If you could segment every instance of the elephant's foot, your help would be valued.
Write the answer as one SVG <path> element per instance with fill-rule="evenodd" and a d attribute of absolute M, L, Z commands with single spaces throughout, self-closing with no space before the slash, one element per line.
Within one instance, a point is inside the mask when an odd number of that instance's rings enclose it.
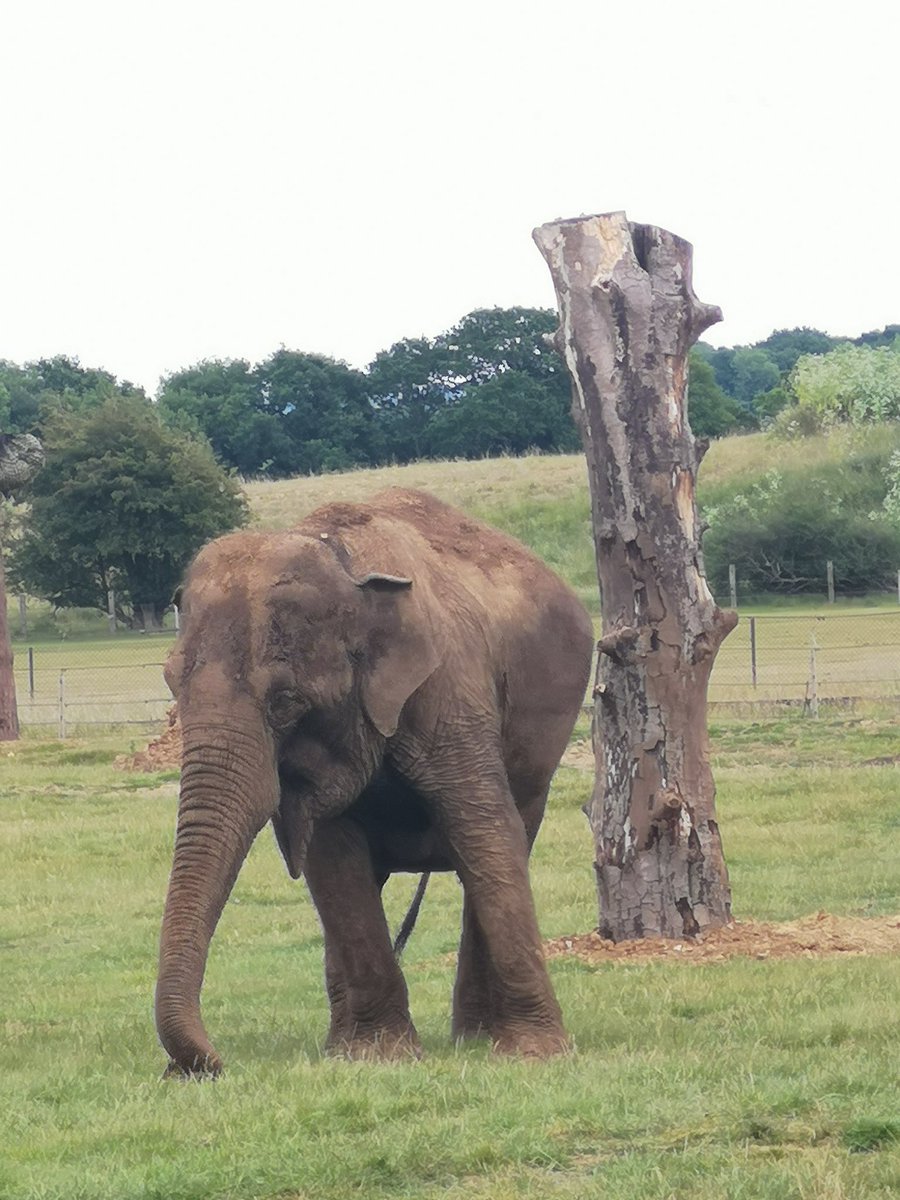
<path fill-rule="evenodd" d="M 489 1022 L 476 1015 L 469 1013 L 455 1013 L 452 1020 L 451 1035 L 454 1043 L 467 1042 L 486 1039 L 490 1036 Z"/>
<path fill-rule="evenodd" d="M 379 1030 L 366 1034 L 357 1033 L 352 1036 L 330 1036 L 326 1045 L 326 1052 L 329 1056 L 369 1062 L 386 1061 L 419 1060 L 422 1056 L 422 1049 L 415 1028 L 411 1026 L 400 1030 Z"/>
<path fill-rule="evenodd" d="M 569 1052 L 571 1047 L 567 1036 L 562 1028 L 544 1029 L 536 1029 L 532 1027 L 508 1027 L 492 1030 L 492 1049 L 495 1054 L 531 1059 L 544 1059 Z"/>
<path fill-rule="evenodd" d="M 211 1059 L 207 1058 L 203 1063 L 199 1063 L 189 1069 L 170 1059 L 161 1077 L 164 1080 L 174 1080 L 184 1082 L 192 1080 L 199 1081 L 211 1080 L 217 1078 L 222 1072 L 223 1067 L 220 1058 Z"/>

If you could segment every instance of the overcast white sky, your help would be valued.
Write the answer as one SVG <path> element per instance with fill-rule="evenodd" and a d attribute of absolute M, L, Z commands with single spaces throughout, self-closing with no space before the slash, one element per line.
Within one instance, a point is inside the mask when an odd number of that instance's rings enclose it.
<path fill-rule="evenodd" d="M 63 352 L 155 390 L 159 375 L 209 357 L 263 358 L 280 346 L 326 353 L 360 366 L 400 337 L 437 334 L 476 306 L 554 304 L 550 275 L 530 237 L 532 226 L 559 217 L 625 208 L 630 219 L 663 225 L 695 244 L 695 292 L 723 309 L 726 320 L 705 336 L 720 345 L 754 341 L 778 327 L 806 324 L 849 335 L 900 320 L 897 161 L 898 5 L 888 0 L 739 0 L 503 2 L 172 0 L 9 0 L 0 19 L 0 107 L 4 176 L 0 197 L 0 356 L 17 362 Z"/>

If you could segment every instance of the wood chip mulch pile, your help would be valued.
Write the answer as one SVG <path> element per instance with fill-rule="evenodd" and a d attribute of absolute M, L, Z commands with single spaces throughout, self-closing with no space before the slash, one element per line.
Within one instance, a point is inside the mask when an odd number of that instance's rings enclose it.
<path fill-rule="evenodd" d="M 114 767 L 123 770 L 152 772 L 169 769 L 180 769 L 181 761 L 181 733 L 177 718 L 177 707 L 173 704 L 167 712 L 167 728 L 143 750 L 133 754 L 119 756 L 114 761 Z"/>
<path fill-rule="evenodd" d="M 900 954 L 900 915 L 876 918 L 839 917 L 820 912 L 799 920 L 781 923 L 742 921 L 706 933 L 697 939 L 670 940 L 649 938 L 616 943 L 603 939 L 595 932 L 551 939 L 545 946 L 548 959 L 570 955 L 594 965 L 652 960 L 680 961 L 698 963 L 721 961 L 738 955 L 761 959 L 802 956 Z"/>

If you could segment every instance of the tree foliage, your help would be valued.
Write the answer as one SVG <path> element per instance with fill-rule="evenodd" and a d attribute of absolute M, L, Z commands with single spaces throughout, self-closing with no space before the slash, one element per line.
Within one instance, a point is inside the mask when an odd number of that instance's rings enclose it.
<path fill-rule="evenodd" d="M 745 421 L 745 415 L 739 404 L 724 392 L 718 384 L 712 367 L 695 348 L 691 351 L 688 399 L 688 407 L 690 426 L 695 436 L 710 438 L 720 437 L 740 427 Z"/>
<path fill-rule="evenodd" d="M 362 373 L 326 356 L 280 349 L 253 369 L 245 360 L 206 361 L 171 375 L 161 383 L 159 410 L 169 425 L 203 434 L 210 442 L 220 462 L 246 476 L 265 475 L 280 477 L 323 470 L 339 470 L 373 461 L 373 414 Z"/>
<path fill-rule="evenodd" d="M 576 449 L 579 443 L 570 412 L 570 387 L 564 366 L 544 337 L 556 328 L 556 316 L 548 310 L 517 308 L 475 310 L 437 338 L 405 338 L 377 355 L 364 373 L 325 357 L 282 349 L 254 368 L 244 360 L 202 362 L 164 379 L 159 398 L 160 409 L 169 425 L 205 434 L 221 462 L 245 475 L 280 476 L 434 457 L 477 457 L 487 453 Z"/>
<path fill-rule="evenodd" d="M 89 408 L 114 395 L 144 397 L 143 391 L 127 381 L 120 381 L 103 369 L 82 367 L 77 358 L 59 355 L 30 362 L 21 367 L 5 360 L 0 360 L 0 429 L 9 433 L 28 433 L 40 436 L 46 420 L 60 408 L 78 411 Z"/>
<path fill-rule="evenodd" d="M 727 593 L 728 564 L 735 564 L 743 593 L 823 593 L 827 560 L 833 561 L 837 586 L 844 594 L 884 589 L 895 583 L 900 556 L 900 502 L 900 425 L 889 424 L 866 436 L 856 435 L 840 458 L 810 467 L 799 461 L 793 468 L 766 471 L 752 479 L 725 486 L 701 505 L 709 527 L 704 539 L 704 559 L 712 586 L 721 596 Z"/>
<path fill-rule="evenodd" d="M 805 356 L 798 360 L 791 375 L 791 385 L 798 408 L 815 414 L 821 426 L 843 421 L 857 425 L 890 420 L 900 416 L 900 336 L 889 345 L 873 346 L 843 345 L 823 356 Z"/>
<path fill-rule="evenodd" d="M 536 380 L 516 369 L 497 374 L 480 385 L 468 387 L 456 403 L 446 406 L 432 418 L 429 428 L 429 446 L 432 456 L 442 458 L 473 458 L 504 454 L 519 455 L 533 449 L 550 450 L 574 450 L 578 444 L 577 433 L 569 415 L 568 395 L 557 405 L 550 403 L 547 390 Z"/>
<path fill-rule="evenodd" d="M 817 355 L 827 353 L 837 345 L 839 340 L 819 330 L 808 327 L 796 327 L 791 329 L 776 330 L 765 339 L 755 344 L 755 348 L 765 352 L 783 376 L 787 375 L 793 368 L 799 358 L 805 355 Z"/>
<path fill-rule="evenodd" d="M 556 351 L 545 340 L 556 329 L 557 317 L 551 310 L 520 308 L 474 310 L 448 331 L 433 339 L 403 340 L 377 356 L 368 369 L 368 388 L 382 434 L 381 452 L 390 460 L 403 462 L 422 457 L 479 457 L 488 453 L 521 453 L 530 449 L 560 451 L 576 449 L 580 443 L 571 417 L 569 377 Z"/>
<path fill-rule="evenodd" d="M 237 483 L 216 462 L 208 445 L 165 428 L 151 405 L 141 398 L 113 395 L 82 412 L 60 409 L 45 423 L 46 465 L 32 483 L 30 516 L 21 539 L 12 554 L 12 573 L 22 587 L 61 606 L 106 607 L 107 589 L 114 589 L 120 601 L 151 622 L 159 621 L 187 562 L 205 541 L 246 521 L 246 503 Z"/>

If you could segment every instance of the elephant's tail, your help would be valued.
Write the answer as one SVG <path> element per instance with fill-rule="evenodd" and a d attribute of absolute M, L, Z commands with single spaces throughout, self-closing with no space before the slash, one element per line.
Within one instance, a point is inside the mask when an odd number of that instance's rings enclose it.
<path fill-rule="evenodd" d="M 393 951 L 398 961 L 415 926 L 418 915 L 430 877 L 430 872 L 424 872 L 420 878 L 413 899 L 394 940 Z"/>

